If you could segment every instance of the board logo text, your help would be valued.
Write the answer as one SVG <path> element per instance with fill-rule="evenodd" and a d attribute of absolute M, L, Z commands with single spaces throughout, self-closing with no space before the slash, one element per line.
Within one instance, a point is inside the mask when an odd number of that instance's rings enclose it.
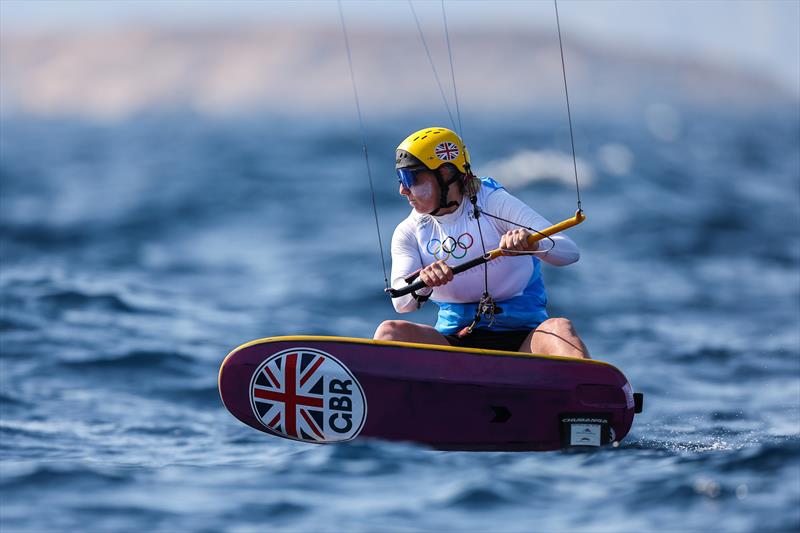
<path fill-rule="evenodd" d="M 254 415 L 272 433 L 290 439 L 316 443 L 337 442 L 353 439 L 360 433 L 366 419 L 367 407 L 363 389 L 353 374 L 339 361 L 328 353 L 313 348 L 291 348 L 277 353 L 269 357 L 258 367 L 251 380 L 250 389 L 250 400 Z"/>

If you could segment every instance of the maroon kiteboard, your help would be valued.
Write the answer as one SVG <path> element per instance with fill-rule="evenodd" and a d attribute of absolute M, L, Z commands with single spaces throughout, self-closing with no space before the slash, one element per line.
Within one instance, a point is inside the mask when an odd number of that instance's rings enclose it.
<path fill-rule="evenodd" d="M 574 446 L 599 446 L 622 440 L 630 430 L 635 413 L 641 412 L 642 395 L 635 393 L 625 376 L 611 364 L 593 360 L 338 337 L 295 336 L 259 339 L 236 348 L 222 362 L 219 377 L 219 389 L 224 405 L 235 417 L 251 427 L 276 436 L 312 443 L 332 443 L 367 438 L 414 442 L 445 450 L 553 450 Z"/>

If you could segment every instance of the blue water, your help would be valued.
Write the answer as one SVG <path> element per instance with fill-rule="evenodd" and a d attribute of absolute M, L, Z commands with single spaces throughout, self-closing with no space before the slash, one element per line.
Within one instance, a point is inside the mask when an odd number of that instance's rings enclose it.
<path fill-rule="evenodd" d="M 254 338 L 285 334 L 370 336 L 380 320 L 395 316 L 385 295 L 366 174 L 355 120 L 221 119 L 155 114 L 108 125 L 68 119 L 3 118 L 0 140 L 0 236 L 2 307 L 0 321 L 0 528 L 4 531 L 632 531 L 659 530 L 784 531 L 800 529 L 800 124 L 795 108 L 746 116 L 680 110 L 667 130 L 644 120 L 579 117 L 575 146 L 593 177 L 581 190 L 588 221 L 570 232 L 583 251 L 581 263 L 564 269 L 545 268 L 552 316 L 570 316 L 595 356 L 617 365 L 645 397 L 645 409 L 620 447 L 587 452 L 509 453 L 441 453 L 410 444 L 370 441 L 323 447 L 277 439 L 244 426 L 225 411 L 215 390 L 218 365 L 230 349 Z M 571 165 L 564 119 L 466 117 L 464 129 L 477 168 L 527 149 L 560 151 Z M 397 195 L 391 160 L 395 144 L 426 119 L 369 122 L 367 130 L 384 246 L 408 207 Z M 510 190 L 554 221 L 569 217 L 575 210 L 575 191 L 568 181 L 527 177 L 523 174 Z M 423 309 L 417 320 L 432 323 L 433 309 Z"/>

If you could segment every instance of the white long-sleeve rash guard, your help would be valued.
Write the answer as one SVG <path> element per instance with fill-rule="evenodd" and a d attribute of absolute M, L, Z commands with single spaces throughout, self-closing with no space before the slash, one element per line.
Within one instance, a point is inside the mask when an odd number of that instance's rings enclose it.
<path fill-rule="evenodd" d="M 458 209 L 452 213 L 436 217 L 414 211 L 396 227 L 392 240 L 392 287 L 399 288 L 406 286 L 404 279 L 410 274 L 438 260 L 444 259 L 450 267 L 483 255 L 477 223 L 474 219 L 472 205 L 465 196 Z M 556 235 L 540 241 L 539 249 L 547 252 L 537 253 L 532 261 L 530 255 L 504 256 L 458 275 L 444 286 L 418 291 L 418 295 L 430 294 L 432 300 L 438 303 L 462 304 L 479 301 L 484 291 L 483 268 L 488 268 L 488 287 L 495 301 L 501 302 L 522 294 L 531 283 L 540 277 L 538 259 L 558 267 L 576 262 L 579 258 L 578 248 L 570 238 L 563 235 Z M 478 204 L 483 212 L 541 231 L 553 224 L 521 201 L 510 194 L 491 178 L 481 178 L 482 186 L 478 195 Z M 499 247 L 500 236 L 520 226 L 482 215 L 480 221 L 486 251 Z M 395 310 L 401 313 L 414 311 L 419 307 L 412 294 L 393 299 Z"/>

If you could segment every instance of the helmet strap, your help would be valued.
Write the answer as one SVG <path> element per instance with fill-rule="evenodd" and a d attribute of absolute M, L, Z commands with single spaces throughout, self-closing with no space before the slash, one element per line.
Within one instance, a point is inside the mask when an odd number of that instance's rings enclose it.
<path fill-rule="evenodd" d="M 436 216 L 441 209 L 446 209 L 454 206 L 458 206 L 460 202 L 454 201 L 447 201 L 450 185 L 457 182 L 459 178 L 457 174 L 446 181 L 444 179 L 441 175 L 440 169 L 433 170 L 433 172 L 440 189 L 440 200 L 439 205 L 434 211 L 427 213 L 432 216 Z"/>

